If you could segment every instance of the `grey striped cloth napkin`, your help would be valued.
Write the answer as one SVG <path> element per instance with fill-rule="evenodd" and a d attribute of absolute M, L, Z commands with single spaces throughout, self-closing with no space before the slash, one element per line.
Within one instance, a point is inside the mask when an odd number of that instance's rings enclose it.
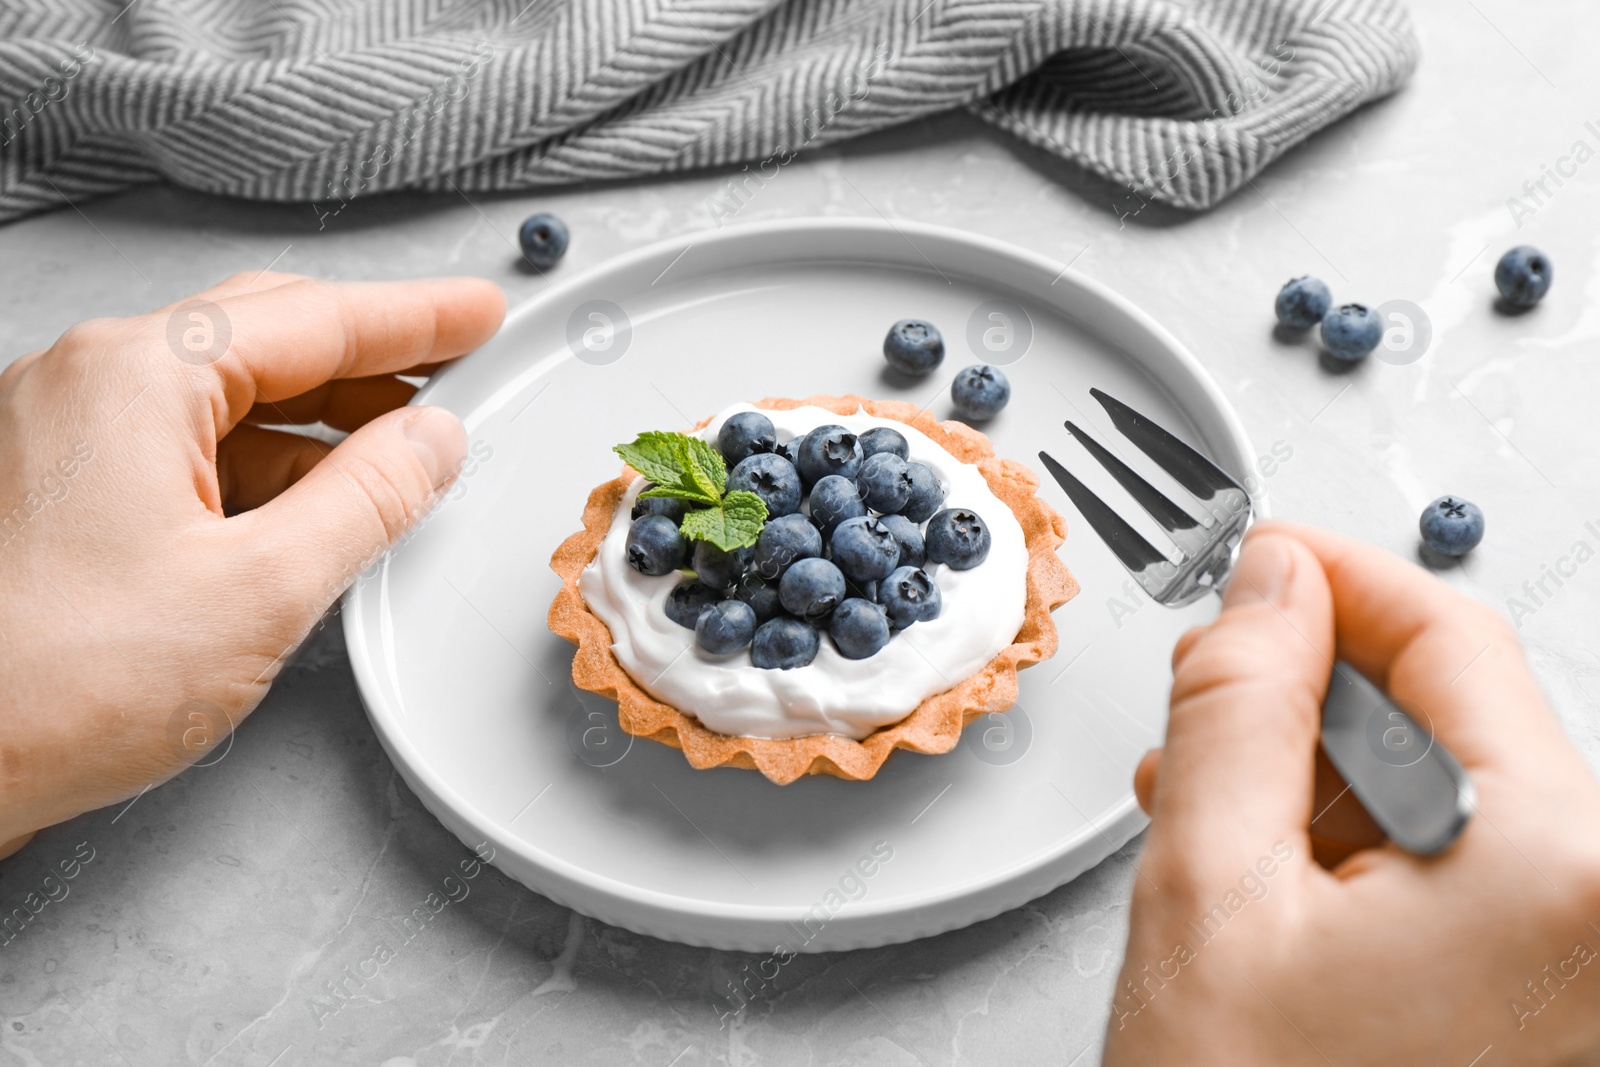
<path fill-rule="evenodd" d="M 700 168 L 735 168 L 731 182 L 707 207 L 721 223 L 761 181 L 804 152 L 959 106 L 1116 184 L 1114 209 L 1131 214 L 1152 200 L 1197 210 L 1218 203 L 1284 150 L 1363 103 L 1398 88 L 1415 66 L 1418 45 L 1400 0 L 412 0 L 5 0 L 0 5 L 0 220 L 161 179 L 218 194 L 308 203 L 324 218 L 355 196 L 393 189 L 509 190 Z"/>

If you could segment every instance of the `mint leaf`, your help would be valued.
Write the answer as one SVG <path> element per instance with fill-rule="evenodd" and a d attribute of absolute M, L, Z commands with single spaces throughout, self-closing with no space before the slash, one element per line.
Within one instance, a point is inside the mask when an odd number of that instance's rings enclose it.
<path fill-rule="evenodd" d="M 681 435 L 685 445 L 686 473 L 690 482 L 700 488 L 713 500 L 721 499 L 726 486 L 727 472 L 725 463 L 718 450 L 699 437 Z"/>
<path fill-rule="evenodd" d="M 724 552 L 755 545 L 767 516 L 767 509 L 762 499 L 755 493 L 738 490 L 727 494 L 719 506 L 689 512 L 682 521 L 681 530 L 686 539 L 708 541 Z"/>
<path fill-rule="evenodd" d="M 651 481 L 661 485 L 676 485 L 680 483 L 683 451 L 679 439 L 684 435 L 658 431 L 651 431 L 640 434 L 633 443 L 617 445 L 613 449 L 628 465 Z"/>

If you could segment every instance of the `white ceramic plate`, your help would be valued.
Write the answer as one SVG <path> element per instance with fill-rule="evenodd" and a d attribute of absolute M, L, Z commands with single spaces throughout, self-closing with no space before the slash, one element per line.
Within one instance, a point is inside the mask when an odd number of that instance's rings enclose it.
<path fill-rule="evenodd" d="M 470 431 L 472 458 L 455 490 L 408 540 L 351 589 L 343 614 L 352 663 L 378 737 L 409 785 L 448 828 L 514 878 L 563 905 L 623 928 L 692 944 L 757 952 L 839 950 L 905 941 L 980 921 L 1046 893 L 1101 861 L 1144 827 L 1130 785 L 1136 760 L 1162 737 L 1171 646 L 1182 630 L 1215 612 L 1211 603 L 1171 612 L 1131 594 L 1124 572 L 1052 482 L 1042 490 L 1072 527 L 1061 551 L 1083 592 L 1056 613 L 1062 647 L 1056 658 L 1025 671 L 1017 709 L 970 726 L 956 751 L 932 757 L 900 751 L 866 784 L 816 776 L 782 788 L 745 769 L 693 770 L 676 750 L 620 734 L 613 705 L 570 684 L 571 646 L 549 632 L 544 618 L 559 584 L 547 563 L 555 546 L 578 527 L 587 492 L 619 469 L 610 447 L 646 429 L 680 429 L 741 399 L 849 393 L 916 400 L 949 417 L 948 385 L 955 372 L 986 354 L 1012 377 L 1013 401 L 986 429 L 1000 453 L 1033 465 L 1044 447 L 1110 500 L 1125 500 L 1061 426 L 1070 417 L 1128 453 L 1087 391 L 1097 385 L 1171 427 L 1241 477 L 1255 462 L 1244 433 L 1209 377 L 1176 340 L 1124 299 L 1051 260 L 957 230 L 853 219 L 808 219 L 690 235 L 642 249 L 553 287 L 515 313 L 489 345 L 439 376 L 416 399 L 457 411 Z M 936 376 L 912 385 L 885 372 L 880 343 L 892 321 L 923 317 L 941 326 L 949 354 Z"/>

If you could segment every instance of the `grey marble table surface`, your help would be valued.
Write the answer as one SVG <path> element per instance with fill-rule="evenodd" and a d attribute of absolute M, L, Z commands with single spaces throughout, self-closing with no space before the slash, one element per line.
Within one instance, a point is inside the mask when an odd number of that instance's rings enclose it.
<path fill-rule="evenodd" d="M 1592 765 L 1600 755 L 1600 563 L 1600 465 L 1594 462 L 1600 365 L 1600 72 L 1592 54 L 1600 10 L 1579 0 L 1525 6 L 1506 0 L 1422 0 L 1415 6 L 1425 57 L 1410 87 L 1319 134 L 1211 213 L 1193 218 L 1139 202 L 958 114 L 800 157 L 747 200 L 737 222 L 822 214 L 916 220 L 967 228 L 1061 260 L 1139 303 L 1199 355 L 1236 406 L 1258 449 L 1290 453 L 1266 481 L 1275 513 L 1332 527 L 1414 556 L 1418 510 L 1446 491 L 1477 500 L 1489 516 L 1486 543 L 1441 577 L 1514 616 L 1544 689 Z M 0 1064 L 356 1064 L 921 1065 L 1097 1062 L 1123 939 L 1139 839 L 1080 879 L 1024 907 L 964 930 L 907 945 L 795 959 L 770 992 L 729 1026 L 719 1026 L 719 993 L 747 957 L 661 942 L 583 919 L 491 871 L 376 967 L 371 948 L 392 917 L 412 912 L 469 854 L 401 784 L 366 720 L 334 618 L 300 653 L 221 758 L 123 805 L 48 830 L 0 869 L 0 910 L 10 912 L 59 861 L 80 860 L 69 890 L 0 948 Z M 729 175 L 700 172 L 662 180 L 503 197 L 397 195 L 352 203 L 322 229 L 310 204 L 247 204 L 153 186 L 0 228 L 0 359 L 47 345 L 75 320 L 147 311 L 240 270 L 278 269 L 354 279 L 466 272 L 499 280 L 514 304 L 548 283 L 515 267 L 514 227 L 535 208 L 559 212 L 575 234 L 563 276 L 654 239 L 717 225 L 709 206 Z M 1336 375 L 1321 368 L 1311 347 L 1274 336 L 1270 300 L 1285 278 L 1310 271 L 1328 280 L 1341 300 L 1414 302 L 1432 327 L 1422 358 Z M 1540 245 L 1557 265 L 1552 296 L 1531 316 L 1496 312 L 1491 270 L 1499 252 L 1517 242 Z"/>

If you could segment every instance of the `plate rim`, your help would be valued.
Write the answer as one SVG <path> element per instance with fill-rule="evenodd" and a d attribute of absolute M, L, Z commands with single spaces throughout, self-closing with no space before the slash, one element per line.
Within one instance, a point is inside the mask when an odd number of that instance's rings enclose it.
<path fill-rule="evenodd" d="M 739 243 L 795 233 L 890 237 L 907 241 L 915 236 L 972 247 L 1057 277 L 1052 286 L 1067 281 L 1091 298 L 1108 304 L 1155 340 L 1199 388 L 1200 394 L 1179 406 L 1208 408 L 1224 433 L 1243 456 L 1252 454 L 1249 434 L 1211 374 L 1187 347 L 1147 312 L 1111 287 L 1051 258 L 1004 240 L 950 226 L 855 216 L 808 216 L 730 225 L 714 231 L 682 232 L 606 259 L 521 301 L 505 316 L 496 338 L 525 319 L 593 287 L 597 279 L 694 247 Z M 383 687 L 374 649 L 366 633 L 363 616 L 382 607 L 368 602 L 386 582 L 391 553 L 383 554 L 375 582 L 357 580 L 341 600 L 342 626 L 361 701 L 385 751 L 427 809 L 461 839 L 435 806 L 445 808 L 479 838 L 574 887 L 605 896 L 611 912 L 630 906 L 672 912 L 688 919 L 741 925 L 790 922 L 806 914 L 800 906 L 711 902 L 701 898 L 668 893 L 598 873 L 526 841 L 507 841 L 491 831 L 503 825 L 453 790 L 403 731 Z M 1084 867 L 1078 877 L 1114 854 L 1149 822 L 1138 808 L 1130 780 L 1127 794 L 1111 816 L 1095 820 L 1051 848 L 978 879 L 919 896 L 851 902 L 848 926 L 973 899 L 998 886 L 1025 881 L 1075 852 L 1086 838 L 1118 839 L 1110 852 Z M 470 355 L 436 373 L 411 399 L 410 406 L 427 404 Z M 1251 494 L 1258 516 L 1266 516 L 1265 487 Z M 583 913 L 593 905 L 587 900 L 570 906 Z M 991 913 L 997 914 L 1026 902 L 1026 898 Z M 529 887 L 554 899 L 550 889 Z M 603 919 L 628 928 L 627 920 Z M 680 937 L 646 930 L 652 936 Z M 875 944 L 906 939 L 889 937 Z M 940 928 L 956 929 L 966 921 Z"/>

